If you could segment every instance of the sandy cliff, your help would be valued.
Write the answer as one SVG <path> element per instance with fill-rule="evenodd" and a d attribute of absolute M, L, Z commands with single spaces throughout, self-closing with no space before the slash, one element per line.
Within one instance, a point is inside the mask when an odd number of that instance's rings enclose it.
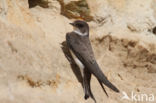
<path fill-rule="evenodd" d="M 94 75 L 91 82 L 93 92 L 98 103 L 135 103 L 135 100 L 121 100 L 124 90 L 131 98 L 131 93 L 137 94 L 137 101 L 143 103 L 151 103 L 150 100 L 151 94 L 155 96 L 153 103 L 156 103 L 156 36 L 152 31 L 156 24 L 156 7 L 155 9 L 156 1 L 154 0 L 81 0 L 81 3 L 77 0 L 1 0 L 0 3 L 0 92 L 0 102 L 3 103 L 94 103 L 91 99 L 85 101 L 83 97 L 84 95 L 78 68 L 67 60 L 65 53 L 67 52 L 64 42 L 66 33 L 72 30 L 72 28 L 69 23 L 80 17 L 88 21 L 90 28 L 90 38 L 96 58 L 102 70 L 106 75 L 110 81 L 120 89 L 121 93 L 118 94 L 107 88 L 106 89 L 109 95 L 109 98 L 104 94 Z M 138 97 L 142 94 L 147 94 L 147 100 L 140 101 Z"/>

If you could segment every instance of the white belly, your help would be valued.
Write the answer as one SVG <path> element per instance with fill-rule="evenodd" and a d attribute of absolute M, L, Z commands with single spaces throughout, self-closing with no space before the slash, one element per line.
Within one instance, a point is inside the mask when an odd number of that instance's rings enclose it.
<path fill-rule="evenodd" d="M 75 55 L 72 51 L 71 49 L 70 52 L 75 62 L 78 66 L 80 69 L 82 76 L 84 76 L 83 71 L 84 67 L 85 68 L 83 64 Z"/>

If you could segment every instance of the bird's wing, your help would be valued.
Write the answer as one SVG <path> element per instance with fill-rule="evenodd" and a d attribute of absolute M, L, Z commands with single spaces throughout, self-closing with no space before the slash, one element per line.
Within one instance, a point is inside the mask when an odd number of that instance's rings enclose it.
<path fill-rule="evenodd" d="M 69 47 L 77 57 L 87 68 L 90 72 L 94 74 L 94 75 L 99 81 L 100 82 L 104 83 L 106 86 L 117 92 L 119 92 L 119 90 L 110 82 L 109 82 L 107 78 L 103 73 L 99 67 L 95 59 L 92 49 L 89 39 L 89 37 L 87 36 L 79 36 L 73 32 L 69 33 L 68 34 L 67 32 L 66 37 L 67 44 Z"/>

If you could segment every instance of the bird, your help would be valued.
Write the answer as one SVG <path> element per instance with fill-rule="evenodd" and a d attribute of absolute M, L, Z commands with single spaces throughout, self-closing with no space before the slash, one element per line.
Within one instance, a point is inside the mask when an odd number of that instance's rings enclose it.
<path fill-rule="evenodd" d="M 85 93 L 84 98 L 87 99 L 90 97 L 94 100 L 95 103 L 96 103 L 96 100 L 91 90 L 91 88 L 90 83 L 92 74 L 96 77 L 106 95 L 108 96 L 108 95 L 103 85 L 103 84 L 107 86 L 109 88 L 118 93 L 120 92 L 118 88 L 109 81 L 100 68 L 95 58 L 91 44 L 90 40 L 89 39 L 89 27 L 88 23 L 82 20 L 75 20 L 74 22 L 70 23 L 73 27 L 75 29 L 71 32 L 66 33 L 66 40 L 67 46 L 71 54 L 73 59 L 78 67 L 79 67 L 83 80 L 83 85 L 84 95 Z"/>

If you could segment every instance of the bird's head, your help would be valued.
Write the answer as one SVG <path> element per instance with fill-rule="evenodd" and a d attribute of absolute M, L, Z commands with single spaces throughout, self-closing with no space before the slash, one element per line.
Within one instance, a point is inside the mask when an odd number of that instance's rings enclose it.
<path fill-rule="evenodd" d="M 72 23 L 70 23 L 74 28 L 74 32 L 75 32 L 80 35 L 82 36 L 89 35 L 89 26 L 88 25 L 85 21 L 77 20 Z"/>

